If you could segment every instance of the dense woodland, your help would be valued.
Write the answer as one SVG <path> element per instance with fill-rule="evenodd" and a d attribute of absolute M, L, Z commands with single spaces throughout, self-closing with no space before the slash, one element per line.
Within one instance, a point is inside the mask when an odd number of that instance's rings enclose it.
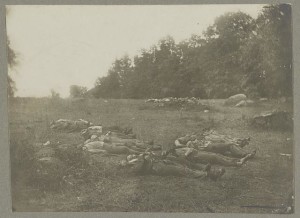
<path fill-rule="evenodd" d="M 256 20 L 242 12 L 224 14 L 216 19 L 214 24 L 198 35 L 193 35 L 188 39 L 176 44 L 171 36 L 167 36 L 149 49 L 142 50 L 140 54 L 131 59 L 127 56 L 115 60 L 105 77 L 98 78 L 93 89 L 89 93 L 98 98 L 141 98 L 182 97 L 191 96 L 203 98 L 226 98 L 232 94 L 245 93 L 252 97 L 276 97 L 292 95 L 292 40 L 291 17 L 291 6 L 286 4 L 265 6 Z"/>
<path fill-rule="evenodd" d="M 97 98 L 132 98 L 136 99 L 145 98 L 180 97 L 219 98 L 226 98 L 231 95 L 239 93 L 244 93 L 253 98 L 258 97 L 269 97 L 274 98 L 284 96 L 292 96 L 293 89 L 292 84 L 292 33 L 291 6 L 287 4 L 265 6 L 256 19 L 242 12 L 232 13 L 227 13 L 217 18 L 214 23 L 203 32 L 198 35 L 192 35 L 189 39 L 176 43 L 171 36 L 165 37 L 149 49 L 144 49 L 132 59 L 127 56 L 117 59 L 113 63 L 106 76 L 98 78 L 95 83 L 95 87 L 88 91 L 84 87 L 76 86 L 70 87 L 70 97 L 93 96 Z M 16 65 L 16 54 L 10 47 L 8 42 L 8 61 L 11 68 Z M 9 95 L 13 96 L 15 88 L 14 83 L 9 76 Z"/>

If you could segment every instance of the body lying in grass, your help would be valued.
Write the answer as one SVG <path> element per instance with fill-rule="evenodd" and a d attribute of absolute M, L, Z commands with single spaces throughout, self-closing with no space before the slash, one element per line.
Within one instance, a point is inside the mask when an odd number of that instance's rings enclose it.
<path fill-rule="evenodd" d="M 50 124 L 50 128 L 54 130 L 59 131 L 71 132 L 80 131 L 84 129 L 89 128 L 87 127 L 94 125 L 90 122 L 82 119 L 74 120 L 76 121 L 64 119 L 58 119 L 60 120 L 52 121 Z"/>
<path fill-rule="evenodd" d="M 106 135 L 98 137 L 97 136 L 93 137 L 91 137 L 90 141 L 89 141 L 83 145 L 83 150 L 86 150 L 90 152 L 95 153 L 106 152 L 114 154 L 139 154 L 144 152 L 145 150 L 150 148 L 155 149 L 160 149 L 160 147 L 158 146 L 154 146 L 152 143 L 148 142 L 143 142 L 136 139 L 132 139 L 122 138 L 116 137 L 113 132 L 108 132 Z"/>
<path fill-rule="evenodd" d="M 110 132 L 112 137 L 117 137 L 123 139 L 136 139 L 135 133 L 134 135 L 131 130 L 119 128 L 115 128 L 113 127 L 111 128 L 116 130 L 109 130 L 107 131 L 107 129 L 112 129 L 109 127 L 104 127 L 103 129 L 101 125 L 98 126 L 91 126 L 86 129 L 83 129 L 81 132 L 82 137 L 86 140 L 90 139 L 93 135 L 100 136 L 104 133 L 103 132 Z"/>
<path fill-rule="evenodd" d="M 166 176 L 177 176 L 193 178 L 201 178 L 199 179 L 210 178 L 215 180 L 221 177 L 225 173 L 225 169 L 221 168 L 214 171 L 209 164 L 204 167 L 198 168 L 199 166 L 192 167 L 175 159 L 174 160 L 170 159 L 162 159 L 152 154 L 152 153 L 147 152 L 139 155 L 128 155 L 127 160 L 121 161 L 121 166 L 128 169 L 132 173 L 142 175 L 149 174 L 153 175 Z"/>
<path fill-rule="evenodd" d="M 188 160 L 192 162 L 205 164 L 209 163 L 212 164 L 216 164 L 226 166 L 240 166 L 244 164 L 247 160 L 253 158 L 255 155 L 256 151 L 248 152 L 243 149 L 245 145 L 249 144 L 250 138 L 245 139 L 235 138 L 218 134 L 215 132 L 210 132 L 203 135 L 201 140 L 198 140 L 196 135 L 188 135 L 179 138 L 175 140 L 175 147 L 162 155 L 166 156 L 170 154 L 176 157 L 186 158 Z"/>
<path fill-rule="evenodd" d="M 141 149 L 137 150 L 138 149 L 133 149 L 125 145 L 120 143 L 120 144 L 108 142 L 98 141 L 93 141 L 95 142 L 90 142 L 84 145 L 83 146 L 83 150 L 85 150 L 92 153 L 103 153 L 122 154 L 139 154 L 145 151 Z"/>
<path fill-rule="evenodd" d="M 192 162 L 204 164 L 214 164 L 226 166 L 239 166 L 243 165 L 246 161 L 254 157 L 255 153 L 254 152 L 248 154 L 242 158 L 236 158 L 225 156 L 224 155 L 212 152 L 203 151 L 192 148 L 184 147 L 186 148 L 179 148 L 175 150 L 172 154 L 179 157 L 185 158 Z"/>
<path fill-rule="evenodd" d="M 241 158 L 245 157 L 250 154 L 255 154 L 256 152 L 255 150 L 251 152 L 248 152 L 242 148 L 250 143 L 250 138 L 233 138 L 229 136 L 221 135 L 214 131 L 204 132 L 200 139 L 195 135 L 188 135 L 179 138 L 175 140 L 175 148 L 179 148 L 186 147 L 193 148 L 199 151 L 203 151 L 217 153 L 227 156 L 229 156 L 237 158 Z"/>

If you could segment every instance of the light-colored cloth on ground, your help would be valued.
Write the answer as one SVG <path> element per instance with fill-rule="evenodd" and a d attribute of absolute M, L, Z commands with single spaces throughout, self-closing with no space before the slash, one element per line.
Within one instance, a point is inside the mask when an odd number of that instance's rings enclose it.
<path fill-rule="evenodd" d="M 234 106 L 239 107 L 250 106 L 254 104 L 255 102 L 252 100 L 243 100 L 239 102 Z"/>
<path fill-rule="evenodd" d="M 87 128 L 82 130 L 81 133 L 81 134 L 84 138 L 85 140 L 90 139 L 91 139 L 92 136 L 98 136 L 98 137 L 102 135 L 103 131 L 103 127 L 101 126 L 91 126 Z"/>
<path fill-rule="evenodd" d="M 225 100 L 224 104 L 228 106 L 233 106 L 237 104 L 243 100 L 246 100 L 247 98 L 248 97 L 244 94 L 236 94 L 238 95 L 234 95 Z"/>
<path fill-rule="evenodd" d="M 239 102 L 234 106 L 239 107 L 247 106 L 247 102 L 244 100 L 243 100 Z"/>
<path fill-rule="evenodd" d="M 83 145 L 82 149 L 88 151 L 92 153 L 103 153 L 107 151 L 103 148 L 104 142 L 98 141 L 92 141 L 94 142 L 90 142 L 84 145 Z"/>

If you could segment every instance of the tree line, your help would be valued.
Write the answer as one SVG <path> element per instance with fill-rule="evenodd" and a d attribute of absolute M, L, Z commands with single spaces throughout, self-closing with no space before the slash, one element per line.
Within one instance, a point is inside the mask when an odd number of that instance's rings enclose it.
<path fill-rule="evenodd" d="M 214 23 L 199 35 L 192 35 L 189 39 L 176 43 L 171 36 L 165 37 L 149 49 L 144 49 L 132 59 L 126 55 L 114 61 L 106 76 L 98 78 L 95 83 L 95 87 L 91 89 L 87 93 L 97 98 L 132 98 L 136 99 L 145 98 L 180 97 L 225 98 L 238 93 L 245 93 L 251 97 L 271 97 L 292 96 L 292 41 L 291 6 L 287 4 L 265 6 L 256 19 L 243 12 L 227 13 L 217 18 Z"/>
<path fill-rule="evenodd" d="M 274 98 L 284 96 L 293 96 L 292 38 L 291 6 L 288 4 L 266 5 L 255 20 L 244 12 L 227 13 L 217 18 L 214 23 L 198 35 L 192 35 L 189 39 L 176 43 L 170 35 L 164 38 L 149 49 L 144 49 L 132 59 L 126 55 L 114 61 L 106 76 L 100 77 L 96 80 L 95 85 L 92 89 L 88 90 L 84 87 L 74 85 L 70 87 L 70 97 L 83 97 L 92 96 L 98 98 L 132 98 L 136 99 L 147 98 L 178 97 L 221 98 L 226 98 L 233 94 L 244 93 L 251 97 L 269 97 Z M 16 52 L 12 49 L 8 40 L 7 45 L 8 65 L 12 70 L 18 63 Z M 13 96 L 16 89 L 14 81 L 8 75 L 8 96 Z M 52 96 L 59 96 L 53 89 Z"/>

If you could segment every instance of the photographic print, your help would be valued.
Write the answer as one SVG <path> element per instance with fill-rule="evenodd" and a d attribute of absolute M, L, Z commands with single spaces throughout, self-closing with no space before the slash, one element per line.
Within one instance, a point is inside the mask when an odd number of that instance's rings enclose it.
<path fill-rule="evenodd" d="M 294 214 L 294 172 L 292 8 L 290 4 L 197 4 L 190 5 L 6 5 L 9 133 L 12 207 L 13 212 L 148 212 L 199 213 Z"/>

